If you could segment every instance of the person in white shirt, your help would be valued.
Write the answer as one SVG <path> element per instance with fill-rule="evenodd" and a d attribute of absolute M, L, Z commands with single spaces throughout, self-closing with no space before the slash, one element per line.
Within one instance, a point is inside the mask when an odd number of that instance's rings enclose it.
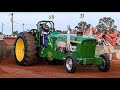
<path fill-rule="evenodd" d="M 102 38 L 103 36 L 102 40 L 103 38 L 104 51 L 105 54 L 109 54 L 110 58 L 111 61 L 112 59 L 112 53 L 114 53 L 114 48 L 112 44 L 106 39 L 105 35 L 108 35 L 112 37 L 110 38 L 113 38 L 110 33 L 110 29 L 108 27 L 107 30 L 103 33 Z"/>

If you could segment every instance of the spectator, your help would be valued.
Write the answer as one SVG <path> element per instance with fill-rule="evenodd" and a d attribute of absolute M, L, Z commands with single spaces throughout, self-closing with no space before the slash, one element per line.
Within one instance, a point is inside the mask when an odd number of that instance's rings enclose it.
<path fill-rule="evenodd" d="M 115 37 L 114 36 L 111 32 L 109 28 L 106 28 L 108 29 L 104 32 L 106 33 L 103 33 L 102 38 L 103 36 L 102 40 L 103 38 L 104 51 L 105 54 L 109 54 L 110 58 L 111 61 L 112 57 L 112 53 L 114 53 L 113 41 L 111 40 Z"/>
<path fill-rule="evenodd" d="M 116 37 L 116 45 L 120 46 L 120 33 L 119 31 Z"/>

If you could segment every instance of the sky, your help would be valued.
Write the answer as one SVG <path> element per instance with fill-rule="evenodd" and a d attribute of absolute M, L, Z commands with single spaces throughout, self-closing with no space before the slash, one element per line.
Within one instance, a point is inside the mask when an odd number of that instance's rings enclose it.
<path fill-rule="evenodd" d="M 49 15 L 54 15 L 54 19 L 53 20 L 55 24 L 55 29 L 58 30 L 67 30 L 67 25 L 70 25 L 73 30 L 82 19 L 80 18 L 80 14 L 84 14 L 83 22 L 84 21 L 85 21 L 89 24 L 90 24 L 95 27 L 98 23 L 100 18 L 106 17 L 110 17 L 115 20 L 115 25 L 116 25 L 118 30 L 120 30 L 120 12 L 0 12 L 0 33 L 2 30 L 2 22 L 3 24 L 3 31 L 4 29 L 3 33 L 7 35 L 10 35 L 12 32 L 11 15 L 9 14 L 13 13 L 14 25 L 14 29 L 12 30 L 20 32 L 24 31 L 23 30 L 23 23 L 25 24 L 24 27 L 25 30 L 30 29 L 36 29 L 37 27 L 36 25 L 39 21 L 44 20 L 50 20 L 49 17 Z"/>

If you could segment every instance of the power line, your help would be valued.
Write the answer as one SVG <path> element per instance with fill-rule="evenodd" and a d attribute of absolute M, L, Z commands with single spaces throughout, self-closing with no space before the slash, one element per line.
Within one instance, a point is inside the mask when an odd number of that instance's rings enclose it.
<path fill-rule="evenodd" d="M 22 24 L 15 21 L 12 21 L 17 24 L 21 24 L 22 26 Z"/>
<path fill-rule="evenodd" d="M 27 24 L 23 24 L 26 25 L 35 26 L 37 25 Z"/>
<path fill-rule="evenodd" d="M 24 25 L 22 24 L 24 23 L 19 23 L 15 21 L 12 22 L 15 22 L 17 24 Z M 37 25 L 28 24 L 24 24 L 25 25 L 35 26 Z"/>

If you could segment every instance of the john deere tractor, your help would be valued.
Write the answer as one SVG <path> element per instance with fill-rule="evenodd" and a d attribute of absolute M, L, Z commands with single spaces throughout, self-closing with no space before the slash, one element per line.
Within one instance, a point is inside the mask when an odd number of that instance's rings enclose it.
<path fill-rule="evenodd" d="M 51 21 L 39 21 L 37 24 L 37 29 L 33 29 L 28 32 L 29 31 L 22 32 L 18 34 L 15 44 L 15 52 L 16 62 L 18 65 L 25 66 L 31 65 L 37 61 L 35 60 L 39 57 L 45 59 L 46 59 L 47 62 L 63 61 L 67 72 L 71 73 L 75 72 L 77 66 L 93 66 L 93 65 L 97 66 L 99 70 L 103 72 L 107 72 L 109 69 L 110 65 L 109 56 L 107 55 L 102 54 L 98 56 L 95 55 L 96 43 L 96 39 L 87 36 L 81 35 L 70 34 L 70 31 L 68 27 L 68 33 L 66 34 L 62 34 L 61 32 L 57 32 L 54 27 L 54 23 Z M 42 39 L 46 39 L 48 40 L 48 44 L 47 47 L 43 47 L 44 40 L 41 40 L 41 32 L 42 29 L 44 24 L 49 24 L 48 38 L 42 38 Z"/>

